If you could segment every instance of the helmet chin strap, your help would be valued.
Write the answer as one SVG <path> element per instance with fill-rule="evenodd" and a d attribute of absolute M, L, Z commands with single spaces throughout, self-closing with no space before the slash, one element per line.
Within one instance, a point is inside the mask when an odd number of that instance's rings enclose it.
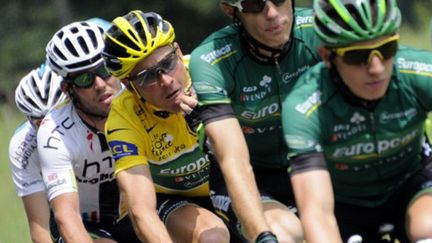
<path fill-rule="evenodd" d="M 144 103 L 146 102 L 146 101 L 141 95 L 136 88 L 134 83 L 133 82 L 129 82 L 130 87 L 132 88 L 134 92 L 140 100 Z"/>
<path fill-rule="evenodd" d="M 279 49 L 271 47 L 257 40 L 251 35 L 241 26 L 241 39 L 244 45 L 252 56 L 258 60 L 264 62 L 274 62 L 275 59 L 282 57 L 288 52 L 291 46 L 291 40 L 292 30 L 290 35 L 290 39 Z"/>

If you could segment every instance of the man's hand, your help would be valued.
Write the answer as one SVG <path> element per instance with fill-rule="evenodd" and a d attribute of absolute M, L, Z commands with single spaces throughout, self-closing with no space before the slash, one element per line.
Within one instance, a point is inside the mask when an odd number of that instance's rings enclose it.
<path fill-rule="evenodd" d="M 189 115 L 193 112 L 194 108 L 198 105 L 198 101 L 197 96 L 192 86 L 188 86 L 185 90 L 183 95 L 180 97 L 181 101 L 180 106 L 181 110 L 183 111 L 185 115 Z"/>

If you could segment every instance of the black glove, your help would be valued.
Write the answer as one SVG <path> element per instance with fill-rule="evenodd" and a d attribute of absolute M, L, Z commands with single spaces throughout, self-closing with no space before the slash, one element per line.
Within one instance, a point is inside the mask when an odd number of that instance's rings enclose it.
<path fill-rule="evenodd" d="M 197 105 L 190 113 L 185 115 L 185 119 L 190 129 L 191 130 L 197 134 L 198 142 L 200 149 L 206 153 L 210 150 L 206 147 L 206 140 L 207 138 L 205 133 L 204 126 L 200 118 L 199 117 L 202 107 Z"/>
<path fill-rule="evenodd" d="M 185 119 L 189 127 L 193 132 L 197 132 L 197 130 L 201 123 L 201 119 L 199 117 L 201 107 L 197 105 L 190 113 L 185 115 Z"/>
<path fill-rule="evenodd" d="M 270 231 L 265 231 L 261 233 L 260 233 L 255 241 L 255 243 L 278 243 L 277 237 Z"/>

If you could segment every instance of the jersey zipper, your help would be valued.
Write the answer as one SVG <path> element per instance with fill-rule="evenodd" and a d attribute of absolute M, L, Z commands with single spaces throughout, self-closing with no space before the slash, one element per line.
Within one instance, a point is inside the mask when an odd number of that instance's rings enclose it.
<path fill-rule="evenodd" d="M 280 67 L 279 62 L 277 57 L 274 57 L 274 61 L 276 66 L 276 68 L 281 78 L 282 78 L 282 71 Z"/>
<path fill-rule="evenodd" d="M 377 162 L 372 165 L 373 169 L 375 172 L 377 176 L 377 178 L 381 179 L 382 177 L 382 176 L 378 167 L 380 167 L 376 165 L 381 163 L 381 157 L 379 152 L 378 149 L 377 133 L 375 117 L 374 116 L 374 112 L 370 112 L 369 114 L 371 126 L 371 130 L 373 138 L 374 148 L 375 146 L 376 160 Z"/>

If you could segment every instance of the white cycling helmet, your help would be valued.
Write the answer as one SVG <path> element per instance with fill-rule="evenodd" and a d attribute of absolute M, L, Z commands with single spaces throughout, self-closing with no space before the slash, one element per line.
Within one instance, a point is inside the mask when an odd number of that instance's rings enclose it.
<path fill-rule="evenodd" d="M 105 31 L 98 25 L 90 21 L 81 21 L 79 22 L 74 22 L 63 27 L 58 31 L 54 35 L 47 45 L 46 50 L 46 58 L 49 65 L 54 71 L 63 77 L 65 77 L 70 73 L 80 72 L 91 69 L 98 66 L 103 63 L 101 53 L 104 47 L 103 32 Z"/>
<path fill-rule="evenodd" d="M 50 108 L 62 102 L 66 97 L 60 89 L 60 84 L 63 78 L 55 73 L 46 65 L 42 65 L 40 68 L 34 69 L 22 78 L 15 91 L 15 101 L 18 109 L 28 116 L 39 118 L 44 116 L 48 112 Z"/>

